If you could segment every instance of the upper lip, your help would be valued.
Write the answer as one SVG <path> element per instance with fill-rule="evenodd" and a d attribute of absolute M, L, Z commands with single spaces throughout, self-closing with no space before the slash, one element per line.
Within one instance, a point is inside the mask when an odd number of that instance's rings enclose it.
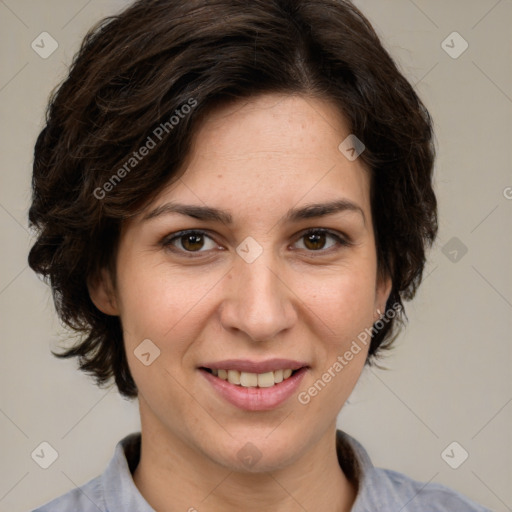
<path fill-rule="evenodd" d="M 284 369 L 296 370 L 309 365 L 307 363 L 294 360 L 276 358 L 258 362 L 245 359 L 232 359 L 206 363 L 199 366 L 203 368 L 229 370 L 236 370 L 251 373 L 264 373 Z"/>

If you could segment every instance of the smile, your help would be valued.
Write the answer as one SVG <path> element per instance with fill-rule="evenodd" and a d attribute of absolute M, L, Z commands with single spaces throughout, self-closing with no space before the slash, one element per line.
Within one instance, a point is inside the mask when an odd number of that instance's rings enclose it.
<path fill-rule="evenodd" d="M 291 377 L 295 370 L 289 369 L 283 369 L 261 373 L 254 373 L 235 370 L 213 369 L 205 369 L 220 379 L 227 381 L 231 384 L 247 388 L 255 387 L 262 388 L 268 388 L 276 385 Z"/>
<path fill-rule="evenodd" d="M 273 409 L 284 403 L 296 392 L 305 374 L 309 370 L 309 366 L 282 360 L 278 363 L 274 360 L 273 362 L 259 363 L 226 361 L 222 363 L 211 364 L 214 368 L 205 365 L 198 368 L 200 373 L 210 385 L 215 395 L 232 405 L 247 411 L 265 411 Z M 296 368 L 289 368 L 284 365 L 294 366 Z"/>

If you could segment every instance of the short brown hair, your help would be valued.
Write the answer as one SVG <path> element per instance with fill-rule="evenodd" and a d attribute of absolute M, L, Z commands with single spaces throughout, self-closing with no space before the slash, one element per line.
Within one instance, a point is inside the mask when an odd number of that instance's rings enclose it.
<path fill-rule="evenodd" d="M 422 278 L 426 248 L 432 244 L 437 232 L 437 207 L 432 185 L 434 150 L 431 119 L 420 99 L 386 52 L 369 22 L 348 0 L 139 0 L 116 16 L 108 17 L 88 32 L 66 78 L 50 99 L 45 125 L 35 144 L 32 186 L 33 196 L 28 219 L 39 235 L 28 256 L 30 267 L 50 282 L 56 309 L 62 321 L 80 336 L 80 341 L 57 357 L 79 357 L 80 369 L 94 376 L 100 385 L 113 378 L 122 396 L 135 397 L 138 393 L 127 363 L 120 318 L 101 313 L 91 301 L 86 282 L 102 268 L 108 268 L 115 280 L 115 260 L 122 222 L 146 205 L 182 168 L 201 119 L 219 103 L 274 92 L 329 99 L 348 120 L 351 132 L 366 145 L 360 157 L 371 172 L 371 204 L 379 273 L 393 278 L 386 312 L 399 305 L 401 312 L 372 334 L 368 361 L 397 337 L 397 322 L 403 322 L 402 300 L 411 300 Z M 128 168 L 125 164 L 159 127 L 166 141 Z M 183 106 L 195 104 L 185 113 Z"/>

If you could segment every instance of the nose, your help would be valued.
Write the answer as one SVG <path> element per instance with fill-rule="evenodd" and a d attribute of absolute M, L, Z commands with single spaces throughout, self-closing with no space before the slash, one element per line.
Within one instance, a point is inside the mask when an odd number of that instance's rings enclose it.
<path fill-rule="evenodd" d="M 240 331 L 246 334 L 251 341 L 263 342 L 271 340 L 279 334 L 291 328 L 296 322 L 297 314 L 294 304 L 294 293 L 293 286 L 285 280 L 283 271 L 271 256 L 265 257 L 271 251 L 264 251 L 262 255 L 250 264 L 239 257 L 234 263 L 229 281 L 227 295 L 221 306 L 221 322 L 224 328 L 230 331 Z"/>

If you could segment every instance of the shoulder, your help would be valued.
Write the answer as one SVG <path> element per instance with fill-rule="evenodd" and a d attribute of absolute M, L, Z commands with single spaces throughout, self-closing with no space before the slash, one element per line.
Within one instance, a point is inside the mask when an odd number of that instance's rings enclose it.
<path fill-rule="evenodd" d="M 358 482 L 358 491 L 352 512 L 382 511 L 423 512 L 427 510 L 431 512 L 491 512 L 490 510 L 478 504 L 456 491 L 438 483 L 417 481 L 399 472 L 374 466 L 365 448 L 353 437 L 342 431 L 337 430 L 337 446 L 338 456 L 342 468 L 348 476 Z"/>
<path fill-rule="evenodd" d="M 80 487 L 75 488 L 70 491 L 32 511 L 33 512 L 68 512 L 72 510 L 74 512 L 107 512 L 103 497 L 101 477 L 97 477 Z"/>
<path fill-rule="evenodd" d="M 406 512 L 421 512 L 428 510 L 439 512 L 491 512 L 490 510 L 478 504 L 456 491 L 438 483 L 417 481 L 401 473 L 388 469 L 374 468 L 366 474 L 365 490 L 366 498 L 369 502 L 377 504 L 387 503 L 399 506 Z"/>
<path fill-rule="evenodd" d="M 103 474 L 32 511 L 32 512 L 106 512 L 136 510 L 140 512 L 152 512 L 153 510 L 144 499 L 134 484 L 131 473 L 138 463 L 140 456 L 141 433 L 137 432 L 128 435 L 117 443 L 113 456 Z"/>

